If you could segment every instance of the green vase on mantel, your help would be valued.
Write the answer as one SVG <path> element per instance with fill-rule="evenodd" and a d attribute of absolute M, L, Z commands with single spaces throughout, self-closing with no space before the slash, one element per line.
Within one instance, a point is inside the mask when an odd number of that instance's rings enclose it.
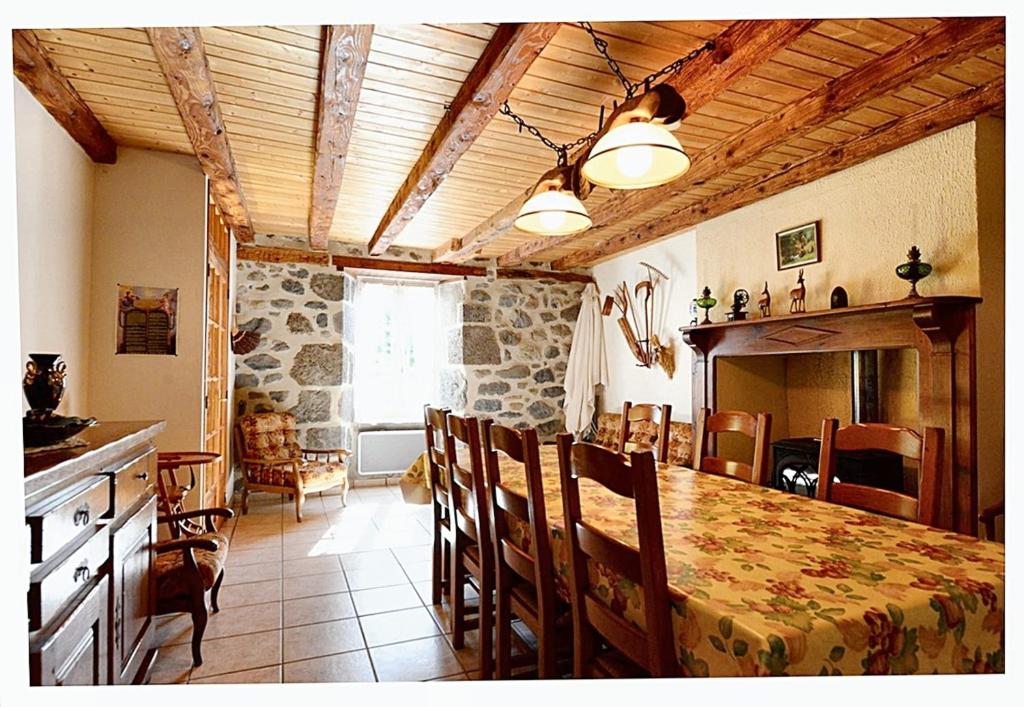
<path fill-rule="evenodd" d="M 916 245 L 912 245 L 908 253 L 908 261 L 898 266 L 895 271 L 898 277 L 912 284 L 907 298 L 916 298 L 920 297 L 916 287 L 917 282 L 925 278 L 930 275 L 933 269 L 931 264 L 921 261 L 921 252 Z"/>
<path fill-rule="evenodd" d="M 705 310 L 705 315 L 704 320 L 700 323 L 703 325 L 712 323 L 709 316 L 709 311 L 717 304 L 717 300 L 711 296 L 711 291 L 709 287 L 705 286 L 702 292 L 702 296 L 696 300 L 697 306 Z"/>

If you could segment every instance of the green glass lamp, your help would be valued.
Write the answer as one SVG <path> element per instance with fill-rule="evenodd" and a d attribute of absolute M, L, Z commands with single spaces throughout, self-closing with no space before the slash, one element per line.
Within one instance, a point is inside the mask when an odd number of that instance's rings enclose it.
<path fill-rule="evenodd" d="M 711 296 L 711 291 L 709 287 L 705 286 L 702 292 L 702 296 L 696 300 L 697 306 L 705 310 L 705 316 L 701 324 L 708 324 L 712 323 L 709 317 L 709 310 L 717 304 L 717 300 Z"/>

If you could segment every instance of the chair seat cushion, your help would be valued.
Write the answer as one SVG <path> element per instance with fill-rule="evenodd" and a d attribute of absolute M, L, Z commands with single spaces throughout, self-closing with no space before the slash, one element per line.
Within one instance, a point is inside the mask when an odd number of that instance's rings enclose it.
<path fill-rule="evenodd" d="M 315 461 L 305 461 L 299 467 L 299 472 L 302 478 L 304 487 L 308 490 L 312 487 L 321 488 L 330 487 L 342 483 L 347 473 L 347 468 L 346 464 L 339 462 Z"/>
<path fill-rule="evenodd" d="M 346 464 L 339 462 L 315 461 L 301 461 L 296 463 L 306 491 L 321 490 L 343 483 L 347 472 Z M 283 487 L 294 487 L 295 484 L 291 465 L 281 465 L 256 467 L 251 465 L 247 470 L 246 475 L 247 480 L 251 483 Z"/>
<path fill-rule="evenodd" d="M 188 594 L 188 571 L 185 564 L 183 551 L 173 551 L 157 554 L 154 567 L 156 575 L 157 596 L 160 601 Z M 205 589 L 210 589 L 223 569 L 228 551 L 229 541 L 225 535 L 218 533 L 208 533 L 195 536 L 195 538 L 213 540 L 219 545 L 215 552 L 202 549 L 193 549 L 193 555 Z"/>

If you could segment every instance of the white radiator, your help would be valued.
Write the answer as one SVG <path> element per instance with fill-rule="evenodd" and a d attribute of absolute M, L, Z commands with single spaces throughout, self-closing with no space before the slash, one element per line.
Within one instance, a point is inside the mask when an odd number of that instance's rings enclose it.
<path fill-rule="evenodd" d="M 359 432 L 357 439 L 357 476 L 365 476 L 389 475 L 404 472 L 408 467 L 424 449 L 424 433 L 422 429 L 413 430 L 380 430 Z"/>

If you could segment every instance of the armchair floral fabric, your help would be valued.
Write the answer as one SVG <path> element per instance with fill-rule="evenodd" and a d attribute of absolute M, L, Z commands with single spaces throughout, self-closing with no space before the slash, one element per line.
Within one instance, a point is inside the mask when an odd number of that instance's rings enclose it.
<path fill-rule="evenodd" d="M 691 423 L 683 422 L 671 422 L 668 456 L 668 463 L 675 465 L 688 466 L 692 465 L 693 447 L 693 428 Z M 619 433 L 621 425 L 621 413 L 603 412 L 597 416 L 597 431 L 592 443 L 594 443 L 617 451 Z M 630 438 L 627 442 L 627 451 L 635 447 L 652 448 L 657 440 L 658 427 L 650 421 L 637 421 L 631 425 Z"/>
<path fill-rule="evenodd" d="M 309 454 L 318 454 L 311 450 L 303 450 L 298 443 L 295 415 L 287 412 L 270 412 L 244 416 L 238 420 L 246 479 L 249 483 L 268 486 L 289 487 L 295 486 L 294 472 L 298 472 L 305 488 L 312 490 L 328 488 L 343 483 L 347 476 L 347 465 L 340 459 L 333 461 L 305 458 Z"/>

